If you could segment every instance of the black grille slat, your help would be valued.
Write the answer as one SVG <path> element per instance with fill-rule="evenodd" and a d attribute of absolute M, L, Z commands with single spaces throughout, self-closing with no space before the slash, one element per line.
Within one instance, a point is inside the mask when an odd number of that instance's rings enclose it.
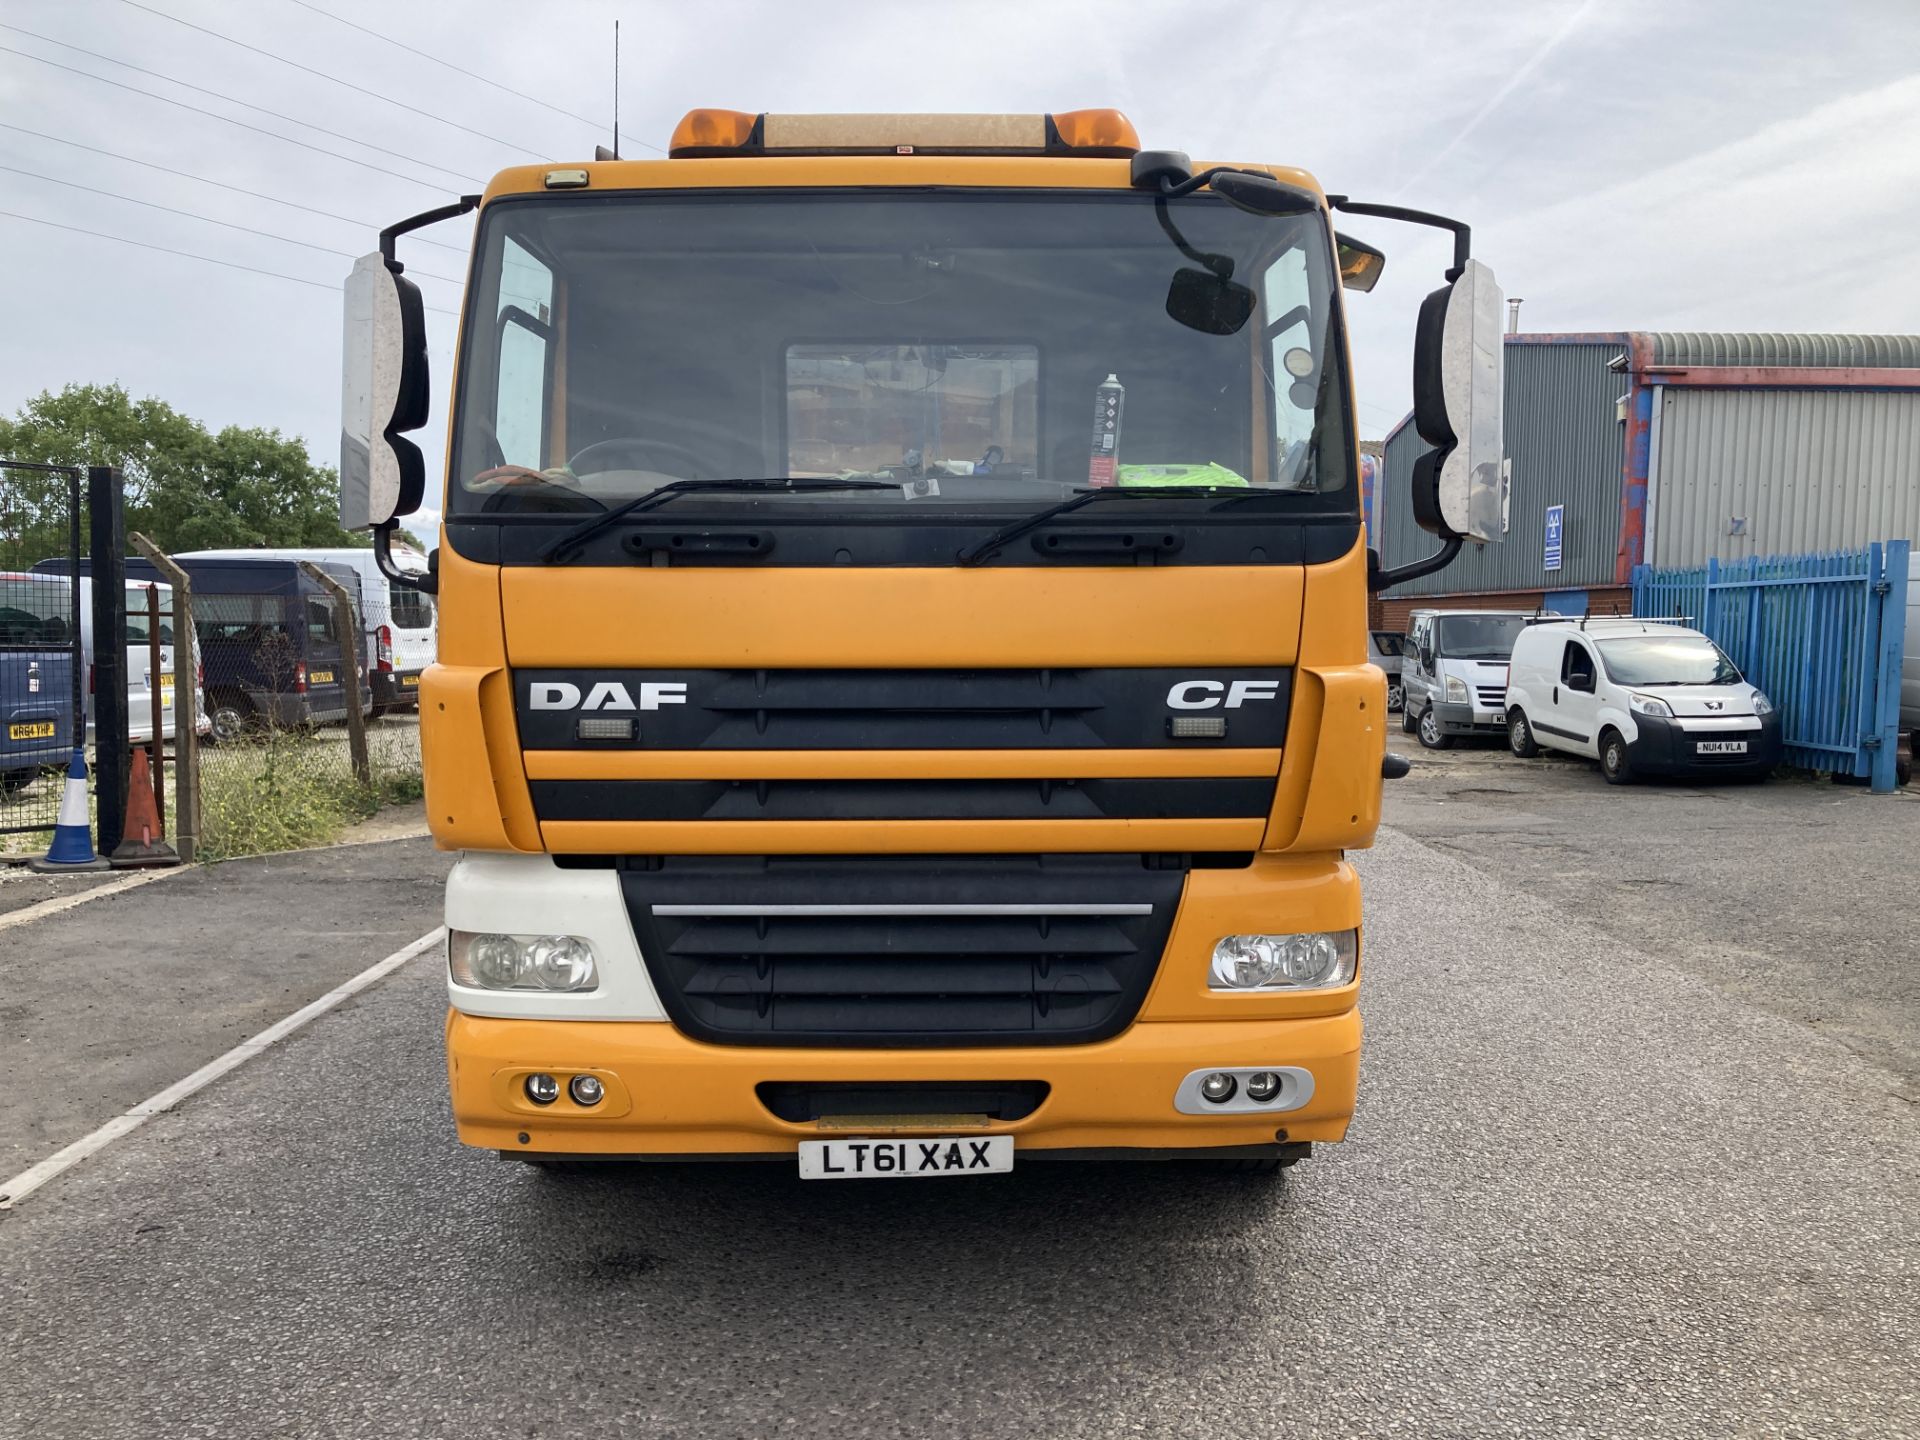
<path fill-rule="evenodd" d="M 953 951 L 964 953 L 1029 952 L 1036 946 L 1036 925 L 1032 919 L 1004 920 L 968 917 L 948 917 L 937 919 L 887 921 L 855 930 L 842 926 L 831 930 L 787 917 L 758 922 L 746 919 L 706 918 L 699 927 L 685 929 L 673 940 L 669 951 L 676 956 L 855 954 L 919 955 Z M 1065 956 L 1088 955 L 1122 956 L 1134 953 L 1138 947 L 1119 927 L 1105 920 L 1051 917 L 1043 940 L 1048 953 Z"/>
<path fill-rule="evenodd" d="M 1272 805 L 1275 778 L 1147 777 L 1074 780 L 775 780 L 771 781 L 535 780 L 529 784 L 536 813 L 544 821 L 725 821 L 947 819 L 1171 819 L 1266 816 Z"/>
<path fill-rule="evenodd" d="M 654 869 L 621 872 L 629 911 L 653 982 L 676 1025 L 696 1038 L 717 1043 L 894 1046 L 1081 1043 L 1107 1038 L 1128 1025 L 1151 986 L 1184 882 L 1184 871 L 1149 868 L 1137 856 L 1001 857 L 668 858 Z M 880 905 L 1005 906 L 1022 913 L 912 915 L 858 913 Z M 710 908 L 810 906 L 810 913 L 753 915 L 699 913 Z M 1115 914 L 1049 913 L 1049 906 L 1107 908 Z"/>

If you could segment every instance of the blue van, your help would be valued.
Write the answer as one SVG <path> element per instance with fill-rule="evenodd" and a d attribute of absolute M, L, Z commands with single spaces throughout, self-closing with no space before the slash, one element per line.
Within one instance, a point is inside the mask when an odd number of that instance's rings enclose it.
<path fill-rule="evenodd" d="M 292 559 L 175 558 L 192 581 L 192 606 L 212 740 L 226 743 L 263 728 L 301 728 L 342 721 L 347 717 L 346 663 L 329 593 Z M 145 559 L 129 557 L 125 563 L 128 579 L 157 581 L 163 578 Z M 359 577 L 343 568 L 324 565 L 356 598 Z M 64 562 L 42 561 L 35 569 L 64 574 Z"/>
<path fill-rule="evenodd" d="M 65 584 L 46 584 L 44 576 L 0 571 L 0 794 L 10 794 L 33 782 L 44 770 L 65 768 L 74 746 L 72 706 L 74 639 L 72 631 L 70 590 Z"/>

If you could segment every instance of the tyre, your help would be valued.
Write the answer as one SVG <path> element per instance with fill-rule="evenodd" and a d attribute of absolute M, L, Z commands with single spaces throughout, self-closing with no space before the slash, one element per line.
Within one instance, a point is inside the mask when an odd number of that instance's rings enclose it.
<path fill-rule="evenodd" d="M 208 738 L 215 744 L 227 744 L 236 742 L 244 738 L 253 724 L 253 713 L 250 706 L 233 696 L 225 695 L 211 698 L 208 714 L 212 727 Z"/>
<path fill-rule="evenodd" d="M 1390 712 L 1397 711 L 1404 713 L 1404 688 L 1400 680 L 1394 679 L 1389 681 L 1387 692 L 1387 705 Z"/>
<path fill-rule="evenodd" d="M 6 796 L 25 789 L 37 778 L 39 772 L 31 769 L 0 772 L 0 796 Z"/>
<path fill-rule="evenodd" d="M 1621 785 L 1630 783 L 1635 779 L 1626 743 L 1617 731 L 1608 728 L 1600 738 L 1600 760 L 1603 776 L 1610 785 Z"/>
<path fill-rule="evenodd" d="M 1410 735 L 1416 733 L 1417 719 L 1405 703 L 1403 694 L 1403 701 L 1400 722 L 1402 733 Z"/>
<path fill-rule="evenodd" d="M 1508 737 L 1511 753 L 1520 758 L 1535 758 L 1540 752 L 1540 748 L 1535 739 L 1529 723 L 1521 710 L 1517 706 L 1510 714 L 1508 724 Z"/>
<path fill-rule="evenodd" d="M 1416 733 L 1422 747 L 1432 750 L 1443 750 L 1451 748 L 1453 744 L 1453 737 L 1445 734 L 1440 730 L 1435 708 L 1430 704 L 1420 717 Z"/>

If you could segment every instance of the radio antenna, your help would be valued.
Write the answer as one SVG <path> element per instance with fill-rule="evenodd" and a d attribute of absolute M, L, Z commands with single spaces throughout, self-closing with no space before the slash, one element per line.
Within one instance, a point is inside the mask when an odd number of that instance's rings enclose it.
<path fill-rule="evenodd" d="M 614 158 L 618 159 L 620 142 L 619 129 L 619 84 L 620 80 L 619 59 L 619 21 L 616 17 L 614 25 L 613 68 L 613 126 L 612 147 Z"/>

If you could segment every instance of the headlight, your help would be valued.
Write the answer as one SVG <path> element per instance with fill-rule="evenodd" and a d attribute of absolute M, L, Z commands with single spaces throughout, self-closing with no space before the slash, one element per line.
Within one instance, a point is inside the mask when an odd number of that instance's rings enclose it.
<path fill-rule="evenodd" d="M 1455 703 L 1468 703 L 1470 699 L 1468 688 L 1464 682 L 1459 677 L 1450 675 L 1445 678 L 1445 697 L 1448 702 Z"/>
<path fill-rule="evenodd" d="M 581 938 L 563 935 L 523 935 L 450 931 L 448 941 L 448 968 L 454 983 L 474 989 L 579 992 L 597 989 L 597 967 L 591 946 Z"/>
<path fill-rule="evenodd" d="M 1763 692 L 1755 688 L 1752 701 L 1753 713 L 1757 716 L 1763 716 L 1773 713 L 1774 708 L 1769 699 Z"/>
<path fill-rule="evenodd" d="M 1211 960 L 1210 989 L 1228 991 L 1321 989 L 1341 987 L 1353 981 L 1357 958 L 1357 934 L 1355 930 L 1286 935 L 1233 935 L 1217 941 Z"/>
<path fill-rule="evenodd" d="M 1635 712 L 1651 716 L 1671 718 L 1673 713 L 1668 703 L 1661 698 L 1634 693 L 1630 693 L 1628 699 L 1630 709 Z"/>

